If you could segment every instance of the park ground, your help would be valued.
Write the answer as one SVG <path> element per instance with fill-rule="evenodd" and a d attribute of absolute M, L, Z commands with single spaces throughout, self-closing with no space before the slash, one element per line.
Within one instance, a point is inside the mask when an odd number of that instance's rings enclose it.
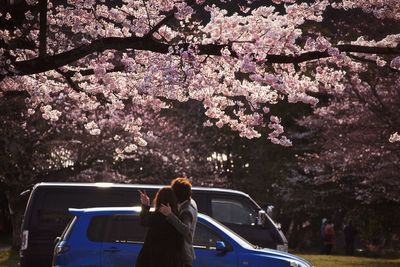
<path fill-rule="evenodd" d="M 293 253 L 311 262 L 314 267 L 400 267 L 400 259 L 375 258 L 349 256 L 335 255 L 329 255 L 307 254 L 303 254 Z"/>
<path fill-rule="evenodd" d="M 301 257 L 311 262 L 314 267 L 400 267 L 400 259 L 377 258 L 359 257 L 346 256 L 336 255 L 329 255 L 307 254 L 292 252 L 292 253 Z M 9 248 L 0 248 L 0 267 L 16 267 L 18 262 L 18 253 L 10 250 Z"/>

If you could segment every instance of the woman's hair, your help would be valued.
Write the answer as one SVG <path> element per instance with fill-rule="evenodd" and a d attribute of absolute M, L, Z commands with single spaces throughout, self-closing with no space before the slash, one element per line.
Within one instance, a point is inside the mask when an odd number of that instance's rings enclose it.
<path fill-rule="evenodd" d="M 175 178 L 171 183 L 172 190 L 173 190 L 176 196 L 178 202 L 181 203 L 185 201 L 190 199 L 192 191 L 191 193 L 191 189 L 192 185 L 191 183 L 187 178 L 183 178 L 179 177 L 180 178 Z"/>
<path fill-rule="evenodd" d="M 154 206 L 157 211 L 161 206 L 161 204 L 167 205 L 169 204 L 171 208 L 171 210 L 174 214 L 178 214 L 178 205 L 177 200 L 175 194 L 169 185 L 165 187 L 162 187 L 157 193 L 154 200 Z"/>

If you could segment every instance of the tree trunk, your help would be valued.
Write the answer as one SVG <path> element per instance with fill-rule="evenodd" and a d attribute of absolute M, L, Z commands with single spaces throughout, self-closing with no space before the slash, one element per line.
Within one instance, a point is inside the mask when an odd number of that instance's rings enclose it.
<path fill-rule="evenodd" d="M 301 225 L 300 221 L 296 218 L 294 218 L 291 223 L 290 226 L 287 237 L 288 241 L 289 245 L 290 243 L 290 248 L 297 249 L 301 247 L 298 247 L 302 245 L 301 239 L 302 240 L 304 239 L 302 238 L 304 234 L 301 229 Z"/>
<path fill-rule="evenodd" d="M 19 249 L 21 245 L 21 225 L 23 216 L 25 209 L 26 203 L 26 199 L 22 197 L 18 194 L 14 192 L 6 191 L 6 195 L 8 202 L 12 225 L 12 247 L 15 249 Z"/>

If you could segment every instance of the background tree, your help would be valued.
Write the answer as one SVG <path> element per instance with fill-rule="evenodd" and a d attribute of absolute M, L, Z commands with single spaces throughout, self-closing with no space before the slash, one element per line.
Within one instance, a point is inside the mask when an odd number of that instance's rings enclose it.
<path fill-rule="evenodd" d="M 86 169 L 86 179 L 97 179 L 89 172 L 110 170 L 116 174 L 108 178 L 123 181 L 134 179 L 141 181 L 151 176 L 153 182 L 161 182 L 177 173 L 184 173 L 195 179 L 217 177 L 222 184 L 226 176 L 233 186 L 254 189 L 261 180 L 265 191 L 257 192 L 257 198 L 269 200 L 265 192 L 277 192 L 277 182 L 286 173 L 279 171 L 281 164 L 264 164 L 269 159 L 287 159 L 297 152 L 289 150 L 283 153 L 274 146 L 260 145 L 253 139 L 261 137 L 260 144 L 266 139 L 286 147 L 293 143 L 285 136 L 281 121 L 288 121 L 277 107 L 279 103 L 303 103 L 316 107 L 320 92 L 341 98 L 352 81 L 363 86 L 368 82 L 368 71 L 377 66 L 392 70 L 400 70 L 399 29 L 393 26 L 373 38 L 369 36 L 370 28 L 365 26 L 365 16 L 378 25 L 398 25 L 400 7 L 396 0 L 376 1 L 283 0 L 263 1 L 205 1 L 201 0 L 107 1 L 86 0 L 66 1 L 2 0 L 0 7 L 0 94 L 3 109 L 2 146 L 4 161 L 0 176 L 4 190 L 19 190 L 47 177 L 70 177 Z M 385 139 L 397 140 L 396 129 L 380 132 Z M 326 190 L 315 181 L 316 191 L 326 194 Z M 350 23 L 342 23 L 342 15 L 355 19 Z M 199 125 L 214 126 L 210 131 L 200 129 Z M 330 117 L 319 108 L 321 118 Z M 254 141 L 240 140 L 237 136 L 247 138 Z M 66 174 L 57 176 L 55 172 Z"/>
<path fill-rule="evenodd" d="M 121 183 L 140 182 L 164 184 L 177 175 L 186 175 L 193 178 L 193 172 L 198 182 L 203 181 L 223 182 L 223 176 L 217 177 L 212 164 L 208 161 L 205 153 L 210 154 L 205 149 L 207 142 L 201 134 L 195 130 L 204 129 L 200 123 L 198 128 L 193 127 L 193 122 L 173 114 L 163 114 L 147 113 L 145 122 L 139 124 L 146 129 L 147 146 L 136 146 L 131 142 L 130 135 L 111 127 L 97 135 L 87 135 L 84 129 L 77 131 L 67 115 L 61 115 L 57 121 L 47 121 L 42 119 L 39 113 L 33 114 L 27 118 L 24 112 L 26 95 L 20 92 L 6 92 L 0 103 L 1 114 L 0 141 L 0 190 L 5 194 L 12 213 L 13 233 L 13 245 L 19 246 L 19 233 L 21 220 L 29 194 L 19 195 L 39 182 L 75 181 L 86 182 L 117 182 Z M 119 145 L 124 142 L 128 144 L 124 151 L 120 151 Z M 58 107 L 57 102 L 51 106 Z"/>
<path fill-rule="evenodd" d="M 308 133 L 308 152 L 298 155 L 298 166 L 292 166 L 292 171 L 288 179 L 280 182 L 280 194 L 286 200 L 285 211 L 290 210 L 297 225 L 297 233 L 307 233 L 301 226 L 310 226 L 312 221 L 313 228 L 308 231 L 314 231 L 314 241 L 318 240 L 318 229 L 319 221 L 324 217 L 330 217 L 335 220 L 339 228 L 346 220 L 353 219 L 360 229 L 360 237 L 365 241 L 378 240 L 381 245 L 392 246 L 391 241 L 400 231 L 398 219 L 391 216 L 399 207 L 399 186 L 400 182 L 398 178 L 399 164 L 399 143 L 392 143 L 387 138 L 391 133 L 397 131 L 399 123 L 398 118 L 399 96 L 398 85 L 400 80 L 397 72 L 377 69 L 364 73 L 363 83 L 358 75 L 349 75 L 348 84 L 341 94 L 331 95 L 326 104 L 315 109 L 313 114 L 304 118 L 300 123 Z"/>
<path fill-rule="evenodd" d="M 343 66 L 346 72 L 342 80 L 342 90 L 334 91 L 322 89 L 316 95 L 320 100 L 313 113 L 299 121 L 299 127 L 289 135 L 295 144 L 298 162 L 287 162 L 286 172 L 287 177 L 278 181 L 275 186 L 278 204 L 286 212 L 278 214 L 292 246 L 313 246 L 320 241 L 319 226 L 323 217 L 333 217 L 340 235 L 341 225 L 351 218 L 358 223 L 361 238 L 365 241 L 381 237 L 380 242 L 388 247 L 392 246 L 393 237 L 398 233 L 397 223 L 390 219 L 390 214 L 399 207 L 399 200 L 392 196 L 399 194 L 396 190 L 399 182 L 395 175 L 398 155 L 395 135 L 390 134 L 397 132 L 399 123 L 397 118 L 398 98 L 398 71 L 381 62 L 379 58 L 353 54 L 352 57 L 362 62 L 360 66 L 352 65 Z M 389 20 L 381 20 L 366 15 L 354 9 L 349 16 L 344 16 L 342 11 L 329 12 L 325 19 L 328 23 L 321 25 L 310 24 L 310 28 L 318 27 L 333 39 L 341 38 L 351 40 L 360 30 L 366 33 L 364 40 L 378 40 L 390 32 L 398 31 L 399 25 Z M 360 21 L 360 26 L 355 28 L 352 24 L 354 20 Z M 303 240 L 310 240 L 305 244 Z"/>

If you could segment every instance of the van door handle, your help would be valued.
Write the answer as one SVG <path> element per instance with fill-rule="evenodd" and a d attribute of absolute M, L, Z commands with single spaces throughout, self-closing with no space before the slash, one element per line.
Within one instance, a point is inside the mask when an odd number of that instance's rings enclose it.
<path fill-rule="evenodd" d="M 104 252 L 110 252 L 113 253 L 121 251 L 120 250 L 114 247 L 113 247 L 109 249 L 105 249 Z"/>

